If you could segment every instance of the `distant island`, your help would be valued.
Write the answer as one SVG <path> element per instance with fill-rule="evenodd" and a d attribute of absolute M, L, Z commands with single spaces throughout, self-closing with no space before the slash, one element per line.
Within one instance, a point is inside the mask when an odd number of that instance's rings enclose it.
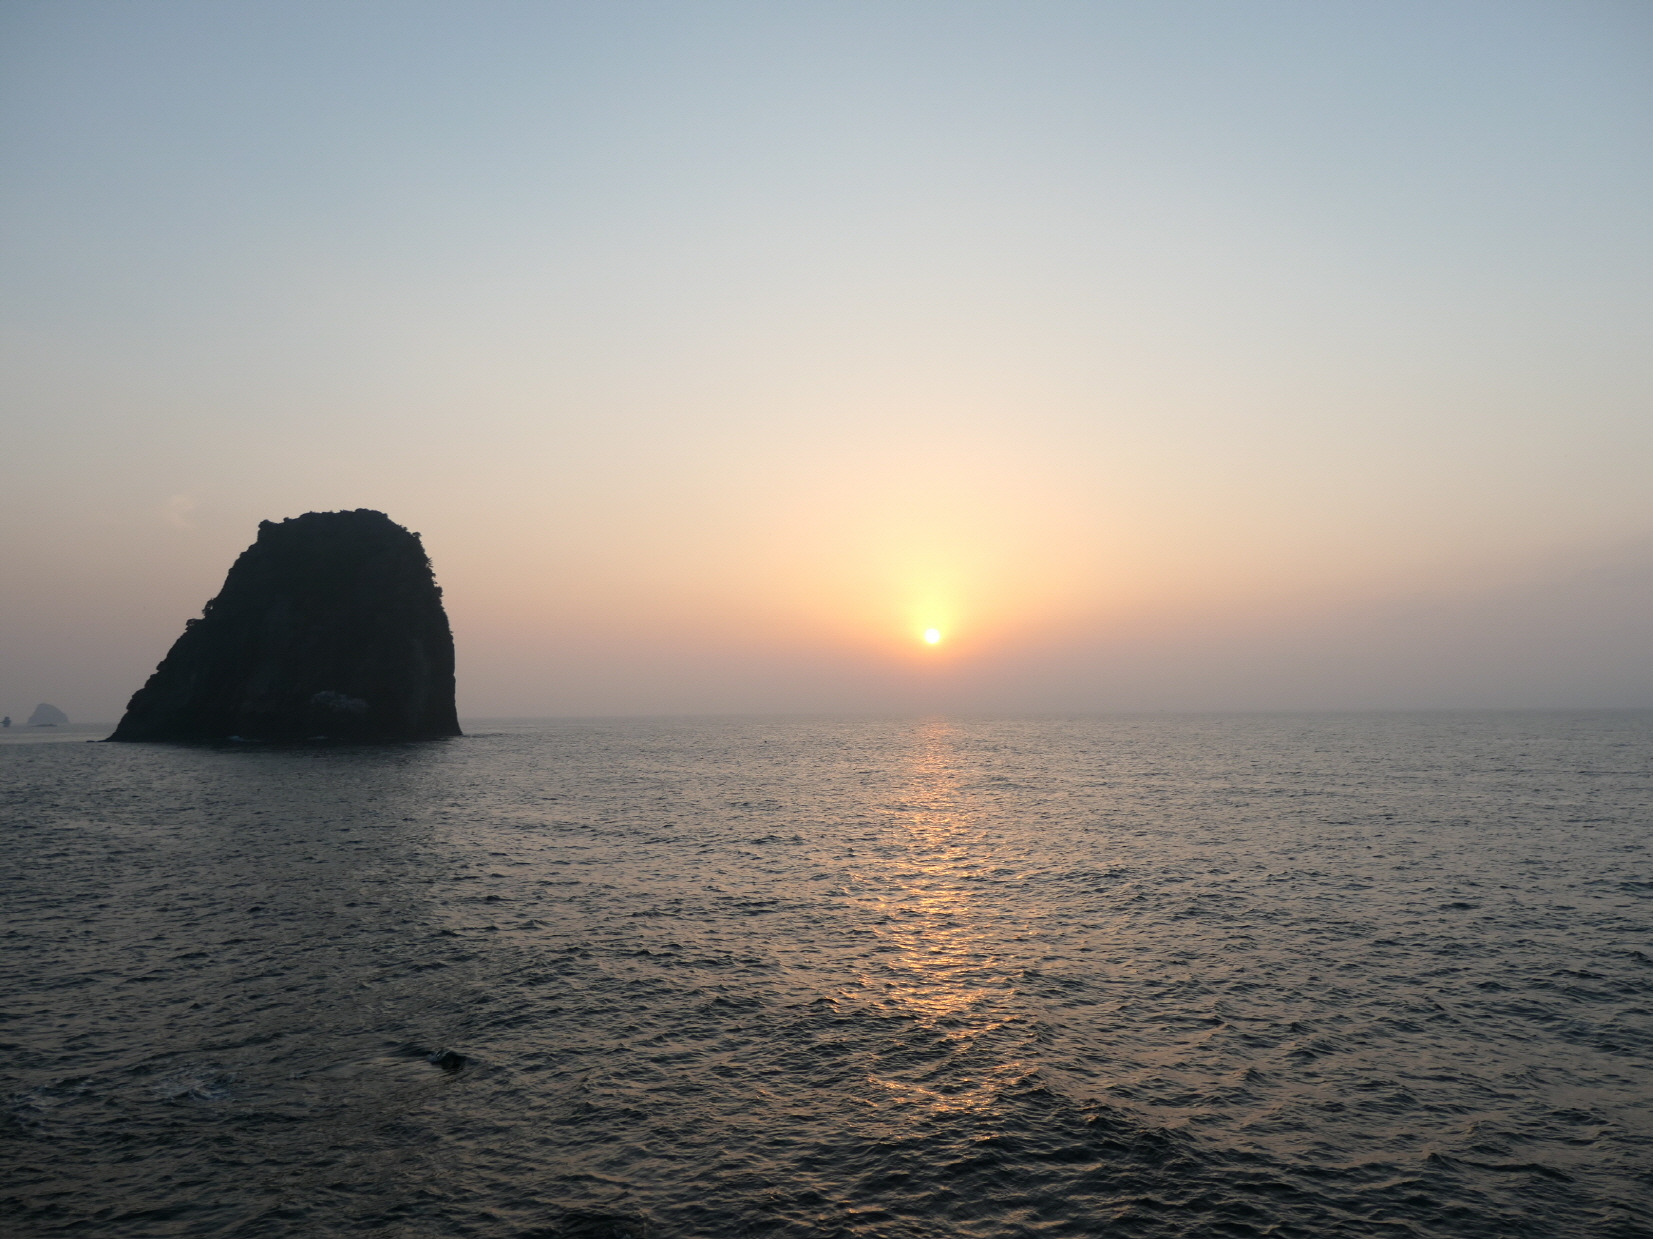
<path fill-rule="evenodd" d="M 302 516 L 260 524 L 256 541 L 232 565 L 220 592 L 186 628 L 144 686 L 131 699 L 111 741 L 179 741 L 344 739 L 362 741 L 418 740 L 457 736 L 453 640 L 438 586 L 419 537 L 376 510 L 306 513 Z"/>
<path fill-rule="evenodd" d="M 47 703 L 39 703 L 27 721 L 27 726 L 53 726 L 68 725 L 70 721 L 68 717 L 62 710 L 55 706 Z"/>

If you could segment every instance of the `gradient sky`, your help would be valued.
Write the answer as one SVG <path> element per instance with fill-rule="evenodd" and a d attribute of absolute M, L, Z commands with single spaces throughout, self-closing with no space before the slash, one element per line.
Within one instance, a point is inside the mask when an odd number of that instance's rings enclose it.
<path fill-rule="evenodd" d="M 1640 0 L 1057 2 L 449 3 L 10 0 L 0 11 L 0 132 L 5 398 L 0 456 L 0 709 L 17 717 L 47 699 L 81 720 L 113 720 L 265 519 L 365 505 L 424 533 L 456 627 L 462 715 L 569 715 L 667 712 L 1653 706 L 1653 7 Z"/>

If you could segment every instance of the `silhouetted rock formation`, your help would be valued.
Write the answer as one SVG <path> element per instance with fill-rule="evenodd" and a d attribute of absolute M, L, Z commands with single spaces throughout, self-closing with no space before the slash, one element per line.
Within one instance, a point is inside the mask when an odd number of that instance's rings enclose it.
<path fill-rule="evenodd" d="M 257 540 L 232 565 L 221 591 L 187 627 L 146 684 L 133 697 L 111 741 L 323 738 L 363 740 L 427 739 L 459 735 L 455 703 L 454 652 L 451 630 L 420 538 L 378 512 L 360 508 L 260 523 Z"/>
<path fill-rule="evenodd" d="M 70 720 L 60 709 L 53 705 L 45 703 L 39 703 L 28 720 L 28 726 L 50 726 L 67 725 Z"/>

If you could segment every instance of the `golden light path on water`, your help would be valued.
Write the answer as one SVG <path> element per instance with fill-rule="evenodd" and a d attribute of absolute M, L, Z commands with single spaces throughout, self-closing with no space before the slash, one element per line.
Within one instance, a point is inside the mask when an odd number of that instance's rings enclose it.
<path fill-rule="evenodd" d="M 879 966 L 860 975 L 861 996 L 912 1022 L 906 1035 L 912 1058 L 901 1069 L 871 1076 L 869 1082 L 888 1093 L 898 1114 L 913 1122 L 934 1115 L 990 1111 L 1002 1090 L 1026 1076 L 1034 1066 L 1024 1056 L 1033 1039 L 1032 1022 L 1015 1002 L 1002 953 L 1007 934 L 1017 934 L 988 899 L 995 882 L 984 872 L 983 858 L 993 854 L 980 837 L 985 827 L 973 792 L 961 779 L 956 728 L 938 718 L 919 729 L 903 792 L 882 806 L 888 825 L 880 873 L 869 868 L 859 874 L 860 902 L 874 914 Z"/>

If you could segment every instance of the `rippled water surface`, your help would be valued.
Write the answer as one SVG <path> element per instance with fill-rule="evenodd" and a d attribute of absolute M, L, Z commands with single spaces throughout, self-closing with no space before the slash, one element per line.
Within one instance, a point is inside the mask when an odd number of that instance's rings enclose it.
<path fill-rule="evenodd" d="M 0 744 L 5 896 L 0 1224 L 22 1235 L 739 1236 L 1653 1236 L 1653 811 L 1653 713 L 845 721 L 700 720 L 477 725 L 465 739 L 407 747 L 238 749 L 30 742 Z"/>

